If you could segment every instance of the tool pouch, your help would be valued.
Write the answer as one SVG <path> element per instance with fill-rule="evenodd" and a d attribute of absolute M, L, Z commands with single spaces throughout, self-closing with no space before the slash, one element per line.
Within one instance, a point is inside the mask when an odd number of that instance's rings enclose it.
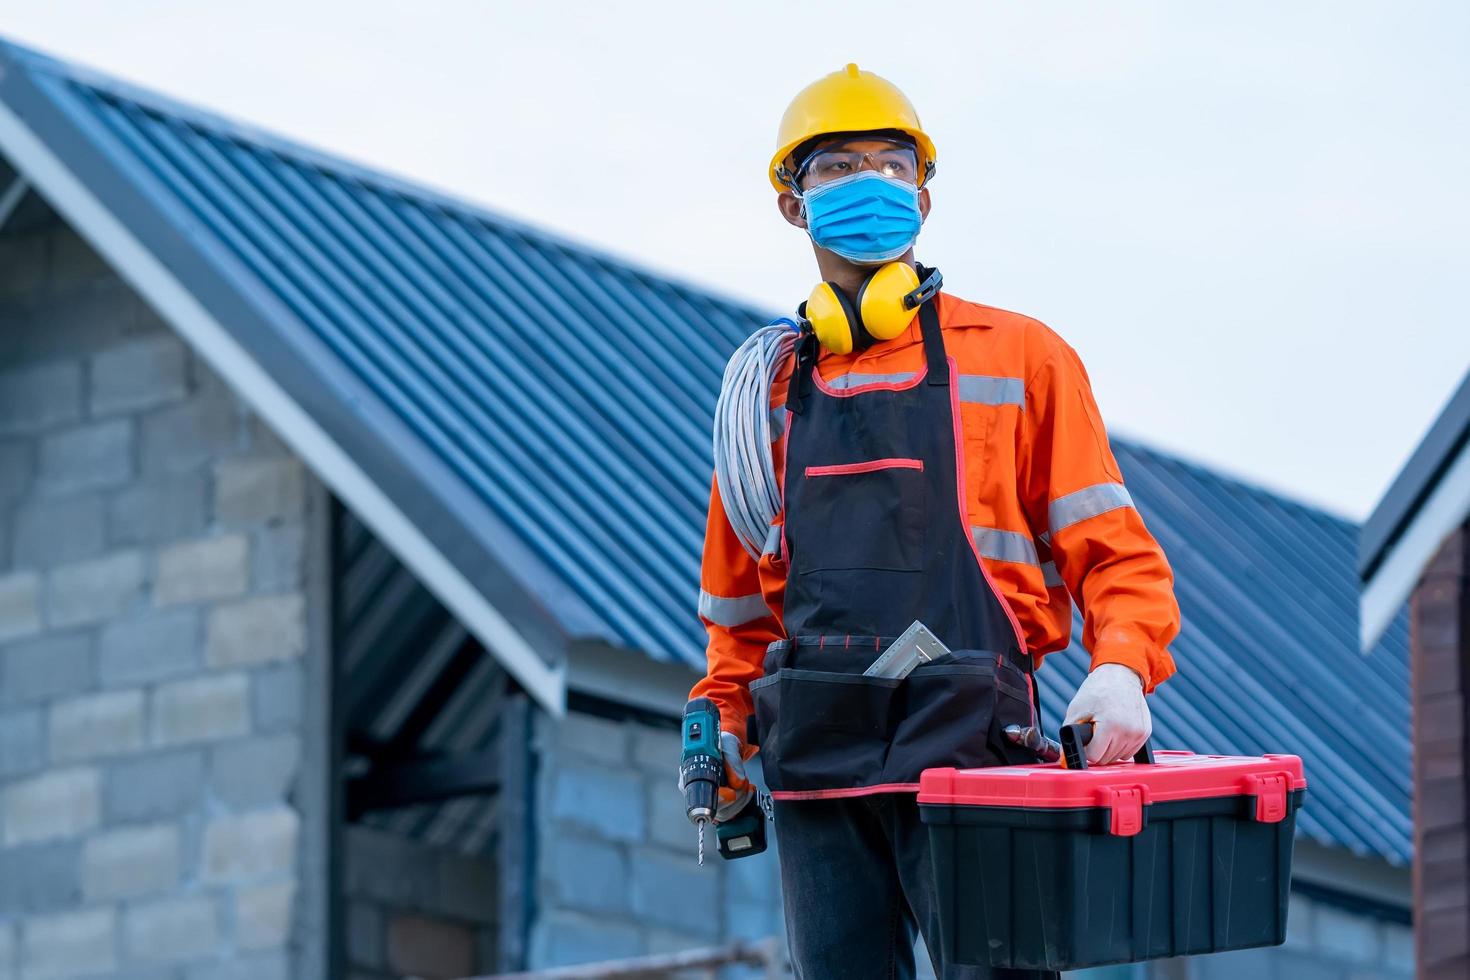
<path fill-rule="evenodd" d="M 917 667 L 904 679 L 863 676 L 888 637 L 822 644 L 802 638 L 774 643 L 767 651 L 764 676 L 751 684 L 764 778 L 773 795 L 833 794 L 881 787 L 902 790 L 916 785 L 923 769 L 946 766 L 972 768 L 1035 760 L 1033 756 L 1008 743 L 1001 732 L 1006 724 L 1030 724 L 1031 704 L 1026 678 L 1022 670 L 987 651 L 961 650 Z"/>

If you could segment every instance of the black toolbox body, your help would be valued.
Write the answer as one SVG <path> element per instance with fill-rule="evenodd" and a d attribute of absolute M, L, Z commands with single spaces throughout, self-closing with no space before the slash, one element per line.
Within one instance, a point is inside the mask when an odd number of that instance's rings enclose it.
<path fill-rule="evenodd" d="M 1073 771 L 1046 765 L 975 770 L 933 769 L 924 773 L 918 802 L 931 839 L 942 943 L 950 962 L 1030 969 L 1059 970 L 1279 944 L 1285 935 L 1295 817 L 1306 792 L 1299 758 L 1292 756 L 1228 757 L 1159 751 L 1154 765 L 1127 764 Z"/>

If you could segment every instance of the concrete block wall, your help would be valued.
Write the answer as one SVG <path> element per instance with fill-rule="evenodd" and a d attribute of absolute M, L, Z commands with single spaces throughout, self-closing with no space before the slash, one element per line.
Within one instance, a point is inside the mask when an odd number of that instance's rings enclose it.
<path fill-rule="evenodd" d="M 319 889 L 303 850 L 317 820 L 303 742 L 308 658 L 320 656 L 309 542 L 325 499 L 301 465 L 71 231 L 55 221 L 0 238 L 0 978 L 145 977 L 155 980 L 310 977 L 315 917 L 307 902 Z"/>
<path fill-rule="evenodd" d="M 678 730 L 572 712 L 560 722 L 538 714 L 535 741 L 538 764 L 536 904 L 529 954 L 532 969 L 719 945 L 736 939 L 754 940 L 783 934 L 778 867 L 774 846 L 766 853 L 728 863 L 718 857 L 709 838 L 704 867 L 696 865 L 695 830 L 687 821 L 677 786 Z"/>
<path fill-rule="evenodd" d="M 346 954 L 349 980 L 389 980 L 410 975 L 428 980 L 446 980 L 497 972 L 495 960 L 497 909 L 497 875 L 492 859 L 411 839 L 365 825 L 351 825 L 345 831 Z"/>
<path fill-rule="evenodd" d="M 1288 935 L 1284 946 L 1154 962 L 1141 967 L 1139 975 L 1166 980 L 1232 980 L 1245 976 L 1255 980 L 1369 980 L 1410 980 L 1415 976 L 1413 931 L 1410 926 L 1387 921 L 1293 892 L 1288 919 Z M 1074 975 L 1082 979 L 1090 974 L 1080 972 Z"/>

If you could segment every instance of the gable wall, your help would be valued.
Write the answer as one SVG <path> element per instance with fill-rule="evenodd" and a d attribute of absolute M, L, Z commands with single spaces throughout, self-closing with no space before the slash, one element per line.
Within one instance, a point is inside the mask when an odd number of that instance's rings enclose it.
<path fill-rule="evenodd" d="M 324 630 L 314 535 L 323 527 L 325 495 L 301 465 L 83 242 L 33 197 L 0 239 L 0 977 L 74 975 L 198 980 L 320 976 L 324 738 L 316 738 Z"/>

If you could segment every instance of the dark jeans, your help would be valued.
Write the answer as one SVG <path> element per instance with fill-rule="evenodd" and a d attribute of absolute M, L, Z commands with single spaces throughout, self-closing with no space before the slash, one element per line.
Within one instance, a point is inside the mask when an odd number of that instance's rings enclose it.
<path fill-rule="evenodd" d="M 939 980 L 1040 980 L 1056 974 L 943 964 L 928 838 L 913 794 L 880 794 L 862 797 L 825 800 L 777 802 L 774 809 L 788 937 L 796 976 L 800 980 L 908 980 L 916 975 L 913 951 L 917 931 L 924 936 Z"/>

